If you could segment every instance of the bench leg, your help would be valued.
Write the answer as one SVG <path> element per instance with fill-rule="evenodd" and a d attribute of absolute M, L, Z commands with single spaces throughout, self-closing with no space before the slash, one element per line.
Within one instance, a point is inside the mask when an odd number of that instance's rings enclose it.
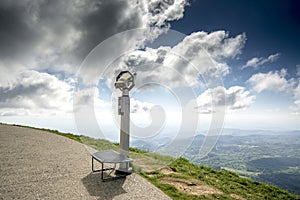
<path fill-rule="evenodd" d="M 102 169 L 96 169 L 95 171 L 94 166 L 94 159 L 92 156 L 92 172 L 98 172 L 103 170 L 103 163 L 101 163 L 102 165 Z"/>
<path fill-rule="evenodd" d="M 104 163 L 99 161 L 101 164 L 101 169 L 94 169 L 94 157 L 92 157 L 92 172 L 101 172 L 101 178 L 103 182 L 107 180 L 113 180 L 121 178 L 125 178 L 125 177 L 130 174 L 121 174 L 123 173 L 116 175 L 118 176 L 110 177 L 109 176 L 112 172 L 116 170 L 116 163 L 114 163 L 114 167 L 108 168 L 104 168 Z M 104 171 L 108 171 L 106 170 L 111 170 L 111 171 L 107 177 L 104 177 Z"/>
<path fill-rule="evenodd" d="M 101 177 L 102 181 L 104 181 L 108 179 L 110 179 L 110 177 L 106 178 L 104 176 L 104 171 L 110 170 L 112 171 L 108 174 L 111 174 L 113 170 L 114 172 L 115 168 L 116 167 L 110 168 L 104 168 L 104 164 L 103 162 L 99 162 L 101 163 L 101 169 L 94 169 L 94 157 L 92 157 L 92 172 L 101 172 Z"/>
<path fill-rule="evenodd" d="M 101 178 L 103 182 L 104 179 L 104 165 L 105 164 L 101 163 L 102 167 L 101 172 Z"/>
<path fill-rule="evenodd" d="M 92 172 L 94 172 L 94 158 L 92 156 Z"/>

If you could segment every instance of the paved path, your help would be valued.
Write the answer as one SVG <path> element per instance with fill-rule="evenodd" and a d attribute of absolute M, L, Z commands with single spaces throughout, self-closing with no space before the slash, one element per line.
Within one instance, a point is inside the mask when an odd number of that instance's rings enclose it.
<path fill-rule="evenodd" d="M 91 173 L 91 158 L 90 153 L 91 149 L 87 148 L 82 144 L 61 136 L 46 132 L 32 129 L 0 124 L 0 199 L 129 199 L 169 199 L 166 195 L 144 179 L 136 174 L 132 174 L 125 179 L 121 179 L 113 181 L 102 182 L 99 173 Z"/>

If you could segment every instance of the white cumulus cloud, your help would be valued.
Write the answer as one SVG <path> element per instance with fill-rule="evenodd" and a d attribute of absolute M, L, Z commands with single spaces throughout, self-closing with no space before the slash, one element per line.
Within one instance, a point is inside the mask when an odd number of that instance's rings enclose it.
<path fill-rule="evenodd" d="M 47 111 L 53 111 L 59 113 L 66 113 L 72 110 L 71 102 L 72 104 L 72 98 L 73 88 L 71 80 L 60 80 L 56 77 L 52 75 L 46 73 L 42 73 L 35 71 L 32 70 L 28 71 L 24 71 L 17 77 L 15 81 L 4 84 L 0 84 L 0 108 L 2 112 L 11 115 L 18 110 L 22 113 L 29 113 L 25 110 L 37 113 Z"/>
<path fill-rule="evenodd" d="M 247 61 L 247 63 L 241 68 L 243 69 L 249 67 L 257 68 L 264 65 L 264 64 L 269 63 L 275 62 L 275 61 L 279 59 L 280 55 L 279 53 L 275 53 L 277 54 L 272 54 L 267 57 L 268 58 L 259 57 L 255 57 Z"/>
<path fill-rule="evenodd" d="M 119 65 L 115 70 L 128 69 L 137 72 L 140 80 L 157 82 L 165 84 L 171 87 L 183 87 L 187 82 L 189 87 L 199 83 L 199 76 L 205 76 L 207 81 L 222 77 L 229 73 L 229 67 L 227 64 L 227 58 L 233 58 L 240 54 L 246 40 L 245 34 L 241 34 L 231 38 L 225 31 L 218 31 L 209 33 L 201 31 L 193 33 L 185 37 L 183 40 L 173 47 L 161 46 L 159 48 L 155 49 L 147 47 L 143 50 L 136 50 L 127 55 L 125 55 Z M 166 68 L 172 69 L 166 71 Z"/>
<path fill-rule="evenodd" d="M 299 77 L 293 78 L 289 78 L 291 79 L 286 78 L 287 73 L 287 69 L 282 69 L 279 71 L 271 71 L 267 73 L 258 73 L 253 75 L 246 81 L 252 85 L 253 90 L 259 93 L 264 91 L 268 91 L 281 92 L 291 96 L 294 101 L 293 103 L 294 104 L 289 107 L 292 112 L 298 114 L 300 113 L 300 81 Z"/>
<path fill-rule="evenodd" d="M 281 91 L 290 92 L 292 87 L 294 83 L 294 79 L 287 80 L 285 77 L 287 73 L 287 69 L 282 69 L 279 71 L 271 71 L 267 73 L 258 73 L 251 76 L 247 81 L 247 82 L 251 84 L 253 88 L 256 92 L 261 92 L 265 90 L 276 91 Z"/>
<path fill-rule="evenodd" d="M 249 107 L 254 101 L 255 100 L 255 96 L 251 95 L 249 91 L 246 91 L 244 87 L 238 86 L 233 86 L 227 89 L 221 86 L 212 89 L 208 89 L 198 96 L 197 101 L 199 113 L 209 113 L 213 112 L 213 108 L 215 107 L 224 106 L 230 111 L 235 111 Z"/>
<path fill-rule="evenodd" d="M 130 107 L 131 107 L 130 109 L 131 113 L 145 113 L 149 112 L 154 105 L 154 104 L 146 102 L 144 102 L 131 98 Z"/>

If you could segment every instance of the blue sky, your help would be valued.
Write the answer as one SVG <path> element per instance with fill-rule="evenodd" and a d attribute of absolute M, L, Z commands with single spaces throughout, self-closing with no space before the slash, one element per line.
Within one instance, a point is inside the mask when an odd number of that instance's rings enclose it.
<path fill-rule="evenodd" d="M 87 134 L 94 137 L 117 137 L 119 117 L 116 113 L 116 99 L 120 94 L 113 86 L 114 78 L 120 70 L 130 70 L 137 73 L 136 86 L 132 92 L 131 113 L 133 124 L 133 135 L 139 138 L 138 132 L 150 133 L 159 130 L 161 135 L 182 132 L 201 132 L 209 130 L 226 128 L 283 130 L 300 129 L 300 18 L 299 14 L 300 4 L 297 0 L 283 0 L 245 1 L 231 0 L 225 1 L 209 0 L 188 1 L 183 0 L 165 1 L 161 0 L 149 1 L 101 1 L 87 0 L 81 2 L 41 1 L 1 2 L 0 39 L 0 122 L 22 124 Z"/>
<path fill-rule="evenodd" d="M 296 76 L 297 72 L 297 65 L 299 65 L 300 45 L 300 16 L 298 11 L 300 5 L 299 1 L 284 1 L 280 0 L 270 1 L 239 1 L 235 0 L 223 1 L 202 1 L 192 1 L 190 6 L 186 8 L 184 18 L 177 21 L 171 22 L 172 28 L 185 34 L 189 34 L 198 30 L 204 30 L 209 32 L 219 30 L 227 30 L 231 36 L 242 33 L 246 33 L 247 39 L 245 46 L 238 58 L 228 62 L 231 68 L 231 73 L 224 78 L 224 85 L 227 87 L 238 84 L 245 87 L 251 91 L 252 87 L 247 81 L 253 74 L 262 73 L 267 73 L 271 71 L 280 70 L 283 68 L 287 70 L 286 79 L 300 79 Z M 293 100 L 291 94 L 287 94 L 281 91 L 268 91 L 266 90 L 256 95 L 255 103 L 251 107 L 248 112 L 257 112 L 258 115 L 267 110 L 271 111 L 273 109 L 282 114 L 282 123 L 285 119 Z M 278 59 L 273 62 L 267 62 L 255 68 L 254 67 L 242 68 L 249 60 L 255 57 L 264 59 L 273 54 L 279 54 Z"/>
<path fill-rule="evenodd" d="M 249 70 L 244 71 L 239 69 L 245 62 L 254 57 L 267 57 L 271 54 L 280 53 L 280 58 L 274 63 L 268 63 L 262 66 L 257 70 L 261 72 L 267 72 L 270 70 L 279 70 L 282 68 L 288 68 L 289 76 L 293 78 L 296 73 L 296 67 L 299 63 L 300 47 L 300 18 L 298 10 L 300 5 L 299 1 L 288 1 L 278 0 L 272 1 L 268 0 L 262 1 L 240 1 L 236 0 L 224 1 L 216 1 L 192 1 L 190 6 L 186 8 L 185 18 L 172 23 L 172 28 L 186 34 L 199 30 L 213 31 L 218 30 L 226 30 L 232 35 L 243 33 L 247 33 L 247 42 L 238 61 L 234 61 L 231 65 L 234 75 L 245 77 L 245 81 L 255 71 Z"/>

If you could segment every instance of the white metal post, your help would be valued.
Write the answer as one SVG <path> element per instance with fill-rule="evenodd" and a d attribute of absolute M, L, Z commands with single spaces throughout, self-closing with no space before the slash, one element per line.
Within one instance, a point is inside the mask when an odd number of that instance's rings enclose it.
<path fill-rule="evenodd" d="M 122 91 L 121 104 L 121 118 L 120 137 L 120 153 L 124 155 L 129 158 L 129 142 L 130 134 L 129 136 L 130 126 L 130 106 L 129 89 L 125 89 Z M 121 163 L 119 168 L 119 172 L 120 171 L 128 172 L 129 167 L 129 163 Z"/>
<path fill-rule="evenodd" d="M 128 71 L 121 71 L 117 77 L 116 78 L 115 87 L 121 90 L 122 92 L 122 96 L 117 100 L 119 100 L 118 105 L 118 112 L 120 116 L 121 114 L 120 135 L 120 153 L 128 158 L 129 158 L 129 149 L 130 127 L 130 103 L 129 92 L 134 86 L 134 75 L 132 74 Z M 129 171 L 129 163 L 121 163 L 118 170 L 116 171 L 127 173 L 132 173 L 132 171 Z"/>

